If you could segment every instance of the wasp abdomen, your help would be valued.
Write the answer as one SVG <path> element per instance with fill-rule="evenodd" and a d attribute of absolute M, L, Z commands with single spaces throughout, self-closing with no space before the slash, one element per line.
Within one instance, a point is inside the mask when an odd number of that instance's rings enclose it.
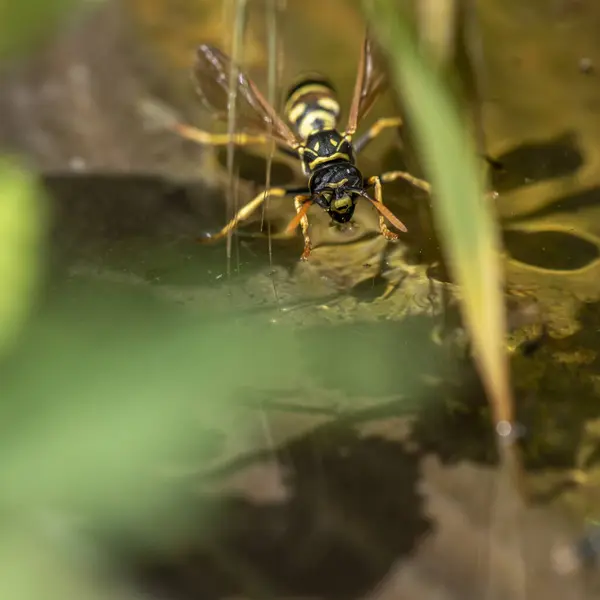
<path fill-rule="evenodd" d="M 326 80 L 315 76 L 316 77 L 305 77 L 290 89 L 285 107 L 285 113 L 288 120 L 302 140 L 306 141 L 312 133 L 325 129 L 336 129 L 340 113 L 340 108 L 335 91 L 330 83 Z"/>

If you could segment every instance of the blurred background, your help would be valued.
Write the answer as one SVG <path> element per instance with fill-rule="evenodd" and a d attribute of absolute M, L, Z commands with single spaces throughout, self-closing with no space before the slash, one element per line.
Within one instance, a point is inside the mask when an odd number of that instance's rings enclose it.
<path fill-rule="evenodd" d="M 438 43 L 438 76 L 469 122 L 475 149 L 491 159 L 485 177 L 498 196 L 490 204 L 502 233 L 507 337 L 527 498 L 524 503 L 499 472 L 491 416 L 460 316 L 460 293 L 449 273 L 427 194 L 400 182 L 386 186 L 386 204 L 410 230 L 392 245 L 377 234 L 377 216 L 365 202 L 356 209 L 358 227 L 346 235 L 329 227 L 325 213 L 310 211 L 314 251 L 308 263 L 299 263 L 303 238 L 278 235 L 295 213 L 292 202 L 273 199 L 233 236 L 230 256 L 225 242 L 203 247 L 194 238 L 219 230 L 231 214 L 231 200 L 240 206 L 266 186 L 304 181 L 296 163 L 260 146 L 234 150 L 234 178 L 227 170 L 227 148 L 201 147 L 155 125 L 144 110 L 149 104 L 165 107 L 183 121 L 211 131 L 223 131 L 199 103 L 189 76 L 196 46 L 204 42 L 238 53 L 243 68 L 279 109 L 290 83 L 302 72 L 319 70 L 336 85 L 346 118 L 366 24 L 361 3 L 349 0 L 26 0 L 4 7 L 0 27 L 0 510 L 3 597 L 196 599 L 255 598 L 600 598 L 595 561 L 595 523 L 599 507 L 600 155 L 600 5 L 589 0 L 426 0 L 396 3 L 422 42 Z M 386 131 L 359 159 L 365 174 L 404 168 L 423 178 L 429 173 L 414 143 L 415 127 L 408 118 L 401 135 Z M 380 116 L 404 114 L 403 89 L 387 92 L 360 126 L 362 132 Z"/>

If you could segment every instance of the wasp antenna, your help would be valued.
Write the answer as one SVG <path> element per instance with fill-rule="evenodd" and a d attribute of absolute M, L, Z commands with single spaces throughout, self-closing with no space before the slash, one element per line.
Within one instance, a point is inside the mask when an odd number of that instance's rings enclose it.
<path fill-rule="evenodd" d="M 310 199 L 305 201 L 300 209 L 295 216 L 290 222 L 286 228 L 284 233 L 290 233 L 294 231 L 298 226 L 300 222 L 307 212 L 314 200 Z"/>
<path fill-rule="evenodd" d="M 405 225 L 388 209 L 380 202 L 377 201 L 370 197 L 365 193 L 364 195 L 383 216 L 395 227 L 399 230 L 403 232 L 407 232 L 408 231 Z"/>
<path fill-rule="evenodd" d="M 352 188 L 348 190 L 348 192 L 359 195 L 373 202 L 373 200 L 367 193 L 367 192 L 362 189 L 356 188 Z"/>

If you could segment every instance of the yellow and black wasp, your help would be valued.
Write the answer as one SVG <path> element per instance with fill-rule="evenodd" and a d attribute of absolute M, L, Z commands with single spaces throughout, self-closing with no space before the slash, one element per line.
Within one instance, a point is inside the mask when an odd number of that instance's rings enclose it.
<path fill-rule="evenodd" d="M 366 198 L 379 212 L 380 233 L 391 241 L 399 237 L 387 227 L 386 220 L 401 232 L 408 230 L 383 204 L 382 184 L 402 178 L 425 190 L 430 191 L 429 184 L 403 171 L 391 171 L 365 179 L 355 164 L 356 155 L 384 130 L 401 126 L 401 118 L 380 118 L 364 135 L 353 141 L 358 124 L 386 88 L 385 65 L 367 33 L 363 44 L 347 126 L 342 134 L 338 128 L 340 108 L 333 86 L 322 77 L 304 78 L 290 89 L 284 109 L 287 124 L 280 118 L 255 85 L 242 71 L 236 69 L 238 83 L 236 113 L 242 131 L 231 136 L 227 134 L 213 134 L 182 124 L 173 126 L 180 135 L 204 144 L 221 145 L 232 143 L 239 145 L 262 144 L 274 139 L 279 150 L 300 160 L 308 182 L 304 187 L 274 187 L 262 192 L 240 209 L 222 231 L 207 238 L 213 240 L 224 237 L 258 208 L 268 196 L 293 196 L 297 214 L 285 231 L 291 232 L 301 225 L 304 241 L 303 260 L 307 259 L 311 251 L 307 211 L 312 204 L 318 205 L 328 213 L 334 225 L 351 222 L 358 198 Z M 227 121 L 230 75 L 233 65 L 230 58 L 213 46 L 203 45 L 198 47 L 192 76 L 197 92 L 205 105 L 217 118 Z M 374 198 L 367 193 L 372 187 L 374 191 Z"/>

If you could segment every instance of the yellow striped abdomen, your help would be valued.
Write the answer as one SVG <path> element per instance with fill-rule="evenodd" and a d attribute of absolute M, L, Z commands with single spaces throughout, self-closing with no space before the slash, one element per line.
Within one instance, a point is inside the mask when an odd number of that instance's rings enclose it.
<path fill-rule="evenodd" d="M 285 114 L 288 120 L 301 139 L 306 142 L 310 135 L 322 130 L 336 130 L 340 113 L 340 107 L 333 87 L 324 79 L 306 77 L 290 89 L 285 107 Z"/>

